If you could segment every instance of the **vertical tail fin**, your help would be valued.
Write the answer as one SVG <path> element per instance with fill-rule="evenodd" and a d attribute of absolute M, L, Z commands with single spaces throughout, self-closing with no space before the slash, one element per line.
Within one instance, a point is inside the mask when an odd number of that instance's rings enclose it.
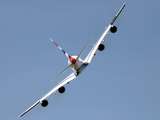
<path fill-rule="evenodd" d="M 50 38 L 51 43 L 52 42 L 64 53 L 67 57 L 67 58 L 71 57 L 59 46 Z"/>
<path fill-rule="evenodd" d="M 76 62 L 76 59 L 67 54 L 63 49 L 59 46 L 50 38 L 51 42 L 52 42 L 64 53 L 71 62 L 73 64 L 77 63 Z"/>

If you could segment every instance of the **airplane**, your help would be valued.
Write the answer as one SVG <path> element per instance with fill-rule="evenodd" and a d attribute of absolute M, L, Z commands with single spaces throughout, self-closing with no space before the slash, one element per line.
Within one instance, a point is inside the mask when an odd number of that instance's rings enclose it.
<path fill-rule="evenodd" d="M 48 105 L 48 101 L 45 99 L 48 98 L 49 100 L 49 96 L 53 93 L 56 93 L 57 89 L 60 93 L 64 93 L 65 92 L 65 88 L 64 85 L 68 83 L 72 80 L 74 79 L 88 66 L 92 59 L 95 54 L 96 50 L 103 51 L 105 47 L 101 42 L 104 41 L 104 36 L 105 38 L 106 34 L 109 34 L 109 29 L 111 33 L 115 33 L 117 31 L 117 27 L 115 26 L 113 26 L 113 24 L 118 17 L 121 12 L 126 5 L 126 1 L 122 6 L 109 25 L 98 40 L 93 47 L 85 59 L 86 60 L 82 60 L 80 57 L 92 39 L 89 40 L 89 41 L 81 52 L 78 56 L 71 56 L 69 55 L 58 45 L 50 38 L 51 42 L 52 42 L 67 56 L 68 60 L 68 62 L 69 66 L 65 69 L 52 80 L 52 81 L 54 80 L 63 73 L 70 68 L 73 70 L 73 73 L 72 73 L 57 85 L 35 103 L 25 111 L 19 116 L 17 117 L 19 118 L 21 117 L 29 111 L 34 107 L 40 103 L 41 103 L 42 106 L 45 107 Z"/>

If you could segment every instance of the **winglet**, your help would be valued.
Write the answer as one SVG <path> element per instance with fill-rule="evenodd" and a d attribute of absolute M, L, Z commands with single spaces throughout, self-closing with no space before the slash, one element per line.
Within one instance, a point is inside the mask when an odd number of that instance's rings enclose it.
<path fill-rule="evenodd" d="M 113 19 L 112 21 L 107 28 L 103 33 L 96 43 L 87 56 L 84 61 L 87 63 L 90 63 L 99 45 L 102 41 L 106 35 L 107 33 L 108 35 L 108 32 L 112 26 L 112 25 L 115 21 L 125 6 L 126 5 L 126 1 L 121 8 Z"/>
<path fill-rule="evenodd" d="M 111 23 L 109 24 L 112 25 L 118 17 L 121 12 L 126 5 L 126 1 L 121 8 L 113 19 Z"/>
<path fill-rule="evenodd" d="M 29 111 L 38 104 L 39 104 L 40 101 L 38 101 L 34 104 L 24 112 L 19 116 L 16 118 L 20 118 L 21 117 Z"/>

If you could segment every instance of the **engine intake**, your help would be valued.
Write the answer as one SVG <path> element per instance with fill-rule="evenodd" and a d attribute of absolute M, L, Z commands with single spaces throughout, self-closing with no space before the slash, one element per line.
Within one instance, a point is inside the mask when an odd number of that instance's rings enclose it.
<path fill-rule="evenodd" d="M 48 105 L 48 101 L 47 100 L 43 100 L 41 104 L 44 108 L 45 107 Z"/>
<path fill-rule="evenodd" d="M 110 29 L 111 32 L 114 33 L 117 31 L 117 27 L 116 26 L 112 26 Z"/>
<path fill-rule="evenodd" d="M 65 91 L 65 87 L 62 86 L 58 89 L 59 93 L 64 93 Z"/>
<path fill-rule="evenodd" d="M 100 44 L 98 48 L 99 51 L 103 51 L 105 47 L 103 44 Z"/>

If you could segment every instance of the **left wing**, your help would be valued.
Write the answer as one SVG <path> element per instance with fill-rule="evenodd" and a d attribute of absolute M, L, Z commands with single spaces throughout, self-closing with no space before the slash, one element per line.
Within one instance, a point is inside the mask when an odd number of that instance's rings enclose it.
<path fill-rule="evenodd" d="M 56 86 L 52 89 L 45 95 L 35 103 L 29 108 L 19 116 L 18 117 L 18 118 L 21 117 L 29 111 L 38 104 L 41 103 L 42 103 L 42 101 L 48 97 L 54 92 L 67 83 L 76 78 L 75 74 L 73 73 L 71 73 L 71 74 Z"/>
<path fill-rule="evenodd" d="M 51 90 L 43 97 L 39 100 L 41 102 L 46 98 L 50 96 L 51 94 L 64 85 L 77 77 L 76 76 L 74 73 L 71 73 L 69 76 L 62 81 L 55 87 Z"/>

